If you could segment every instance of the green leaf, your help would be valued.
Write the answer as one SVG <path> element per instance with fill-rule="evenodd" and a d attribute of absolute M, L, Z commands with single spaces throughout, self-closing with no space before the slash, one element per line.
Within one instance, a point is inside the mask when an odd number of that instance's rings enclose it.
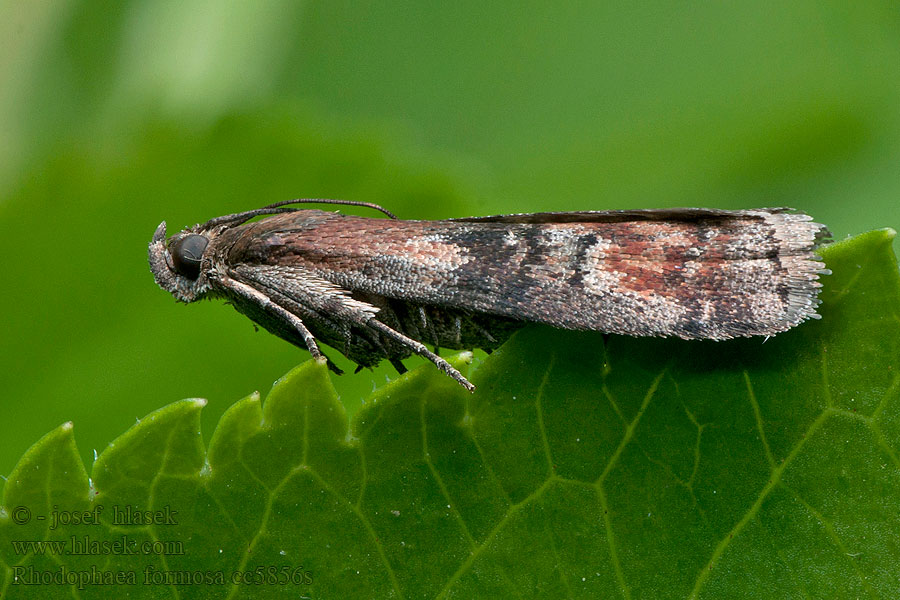
<path fill-rule="evenodd" d="M 277 382 L 261 407 L 258 394 L 239 401 L 224 414 L 205 454 L 199 431 L 200 400 L 183 400 L 153 413 L 112 443 L 94 464 L 91 489 L 67 423 L 28 450 L 6 483 L 0 525 L 0 593 L 3 597 L 156 598 L 492 598 L 496 597 L 655 598 L 723 598 L 794 597 L 894 598 L 899 596 L 900 414 L 900 279 L 891 249 L 892 231 L 883 229 L 839 243 L 821 252 L 834 274 L 824 280 L 822 319 L 765 341 L 697 342 L 636 339 L 534 327 L 522 331 L 470 373 L 478 389 L 472 396 L 428 364 L 380 389 L 350 423 L 322 364 L 308 360 Z M 86 551 L 77 556 L 28 542 L 57 542 Z M 54 513 L 64 521 L 87 521 L 52 528 Z"/>

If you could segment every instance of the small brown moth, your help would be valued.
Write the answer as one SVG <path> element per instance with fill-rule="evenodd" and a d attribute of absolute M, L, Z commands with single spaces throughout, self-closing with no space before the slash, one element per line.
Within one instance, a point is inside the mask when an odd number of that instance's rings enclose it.
<path fill-rule="evenodd" d="M 539 322 L 562 328 L 632 335 L 722 340 L 736 337 L 777 334 L 817 315 L 819 275 L 830 273 L 812 251 L 830 234 L 807 215 L 784 207 L 733 211 L 697 208 L 520 214 L 427 221 L 400 220 L 378 205 L 353 201 L 303 199 L 280 202 L 255 210 L 219 217 L 187 229 L 166 240 L 166 222 L 160 223 L 149 246 L 150 266 L 157 284 L 183 302 L 215 297 L 227 299 L 237 310 L 276 335 L 326 361 L 332 370 L 341 372 L 319 349 L 318 338 L 365 368 L 387 358 L 402 373 L 402 359 L 414 353 L 424 356 L 470 391 L 475 387 L 437 353 L 439 348 L 493 350 L 526 322 Z M 383 212 L 390 219 L 357 217 L 284 205 L 310 202 L 367 206 Z"/>

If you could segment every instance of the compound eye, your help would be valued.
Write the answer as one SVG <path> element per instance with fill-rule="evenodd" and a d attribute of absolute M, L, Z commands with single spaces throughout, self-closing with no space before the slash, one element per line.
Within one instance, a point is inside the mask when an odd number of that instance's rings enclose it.
<path fill-rule="evenodd" d="M 190 234 L 179 239 L 171 246 L 170 251 L 174 268 L 177 273 L 191 280 L 195 280 L 199 277 L 201 264 L 201 260 L 203 253 L 209 242 L 206 237 L 198 234 Z"/>

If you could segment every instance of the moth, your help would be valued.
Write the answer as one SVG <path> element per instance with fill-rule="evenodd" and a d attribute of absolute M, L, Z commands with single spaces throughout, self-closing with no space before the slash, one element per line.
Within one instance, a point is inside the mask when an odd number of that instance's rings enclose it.
<path fill-rule="evenodd" d="M 268 331 L 324 360 L 334 372 L 341 372 L 319 347 L 320 340 L 358 364 L 357 371 L 388 359 L 400 373 L 406 371 L 401 361 L 412 354 L 422 355 L 471 392 L 475 386 L 438 354 L 440 348 L 494 350 L 525 323 L 542 323 L 564 329 L 589 330 L 634 336 L 676 336 L 680 338 L 721 340 L 749 336 L 772 336 L 817 315 L 819 275 L 830 273 L 813 250 L 831 234 L 806 214 L 782 207 L 733 211 L 695 208 L 516 214 L 431 221 L 398 219 L 379 205 L 355 201 L 302 199 L 280 202 L 250 211 L 218 217 L 186 229 L 166 240 L 166 222 L 159 224 L 149 245 L 149 263 L 157 284 L 183 302 L 220 297 Z M 363 206 L 379 211 L 387 218 L 370 218 L 287 206 L 311 202 Z"/>

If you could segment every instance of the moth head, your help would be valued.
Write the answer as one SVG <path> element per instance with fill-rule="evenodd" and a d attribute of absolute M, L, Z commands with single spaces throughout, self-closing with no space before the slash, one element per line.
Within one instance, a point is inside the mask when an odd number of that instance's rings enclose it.
<path fill-rule="evenodd" d="M 171 293 L 180 301 L 191 302 L 201 299 L 210 287 L 203 265 L 203 259 L 211 238 L 207 232 L 197 227 L 185 230 L 166 240 L 166 223 L 162 222 L 156 230 L 149 246 L 149 257 L 150 267 L 156 282 L 161 288 Z"/>

